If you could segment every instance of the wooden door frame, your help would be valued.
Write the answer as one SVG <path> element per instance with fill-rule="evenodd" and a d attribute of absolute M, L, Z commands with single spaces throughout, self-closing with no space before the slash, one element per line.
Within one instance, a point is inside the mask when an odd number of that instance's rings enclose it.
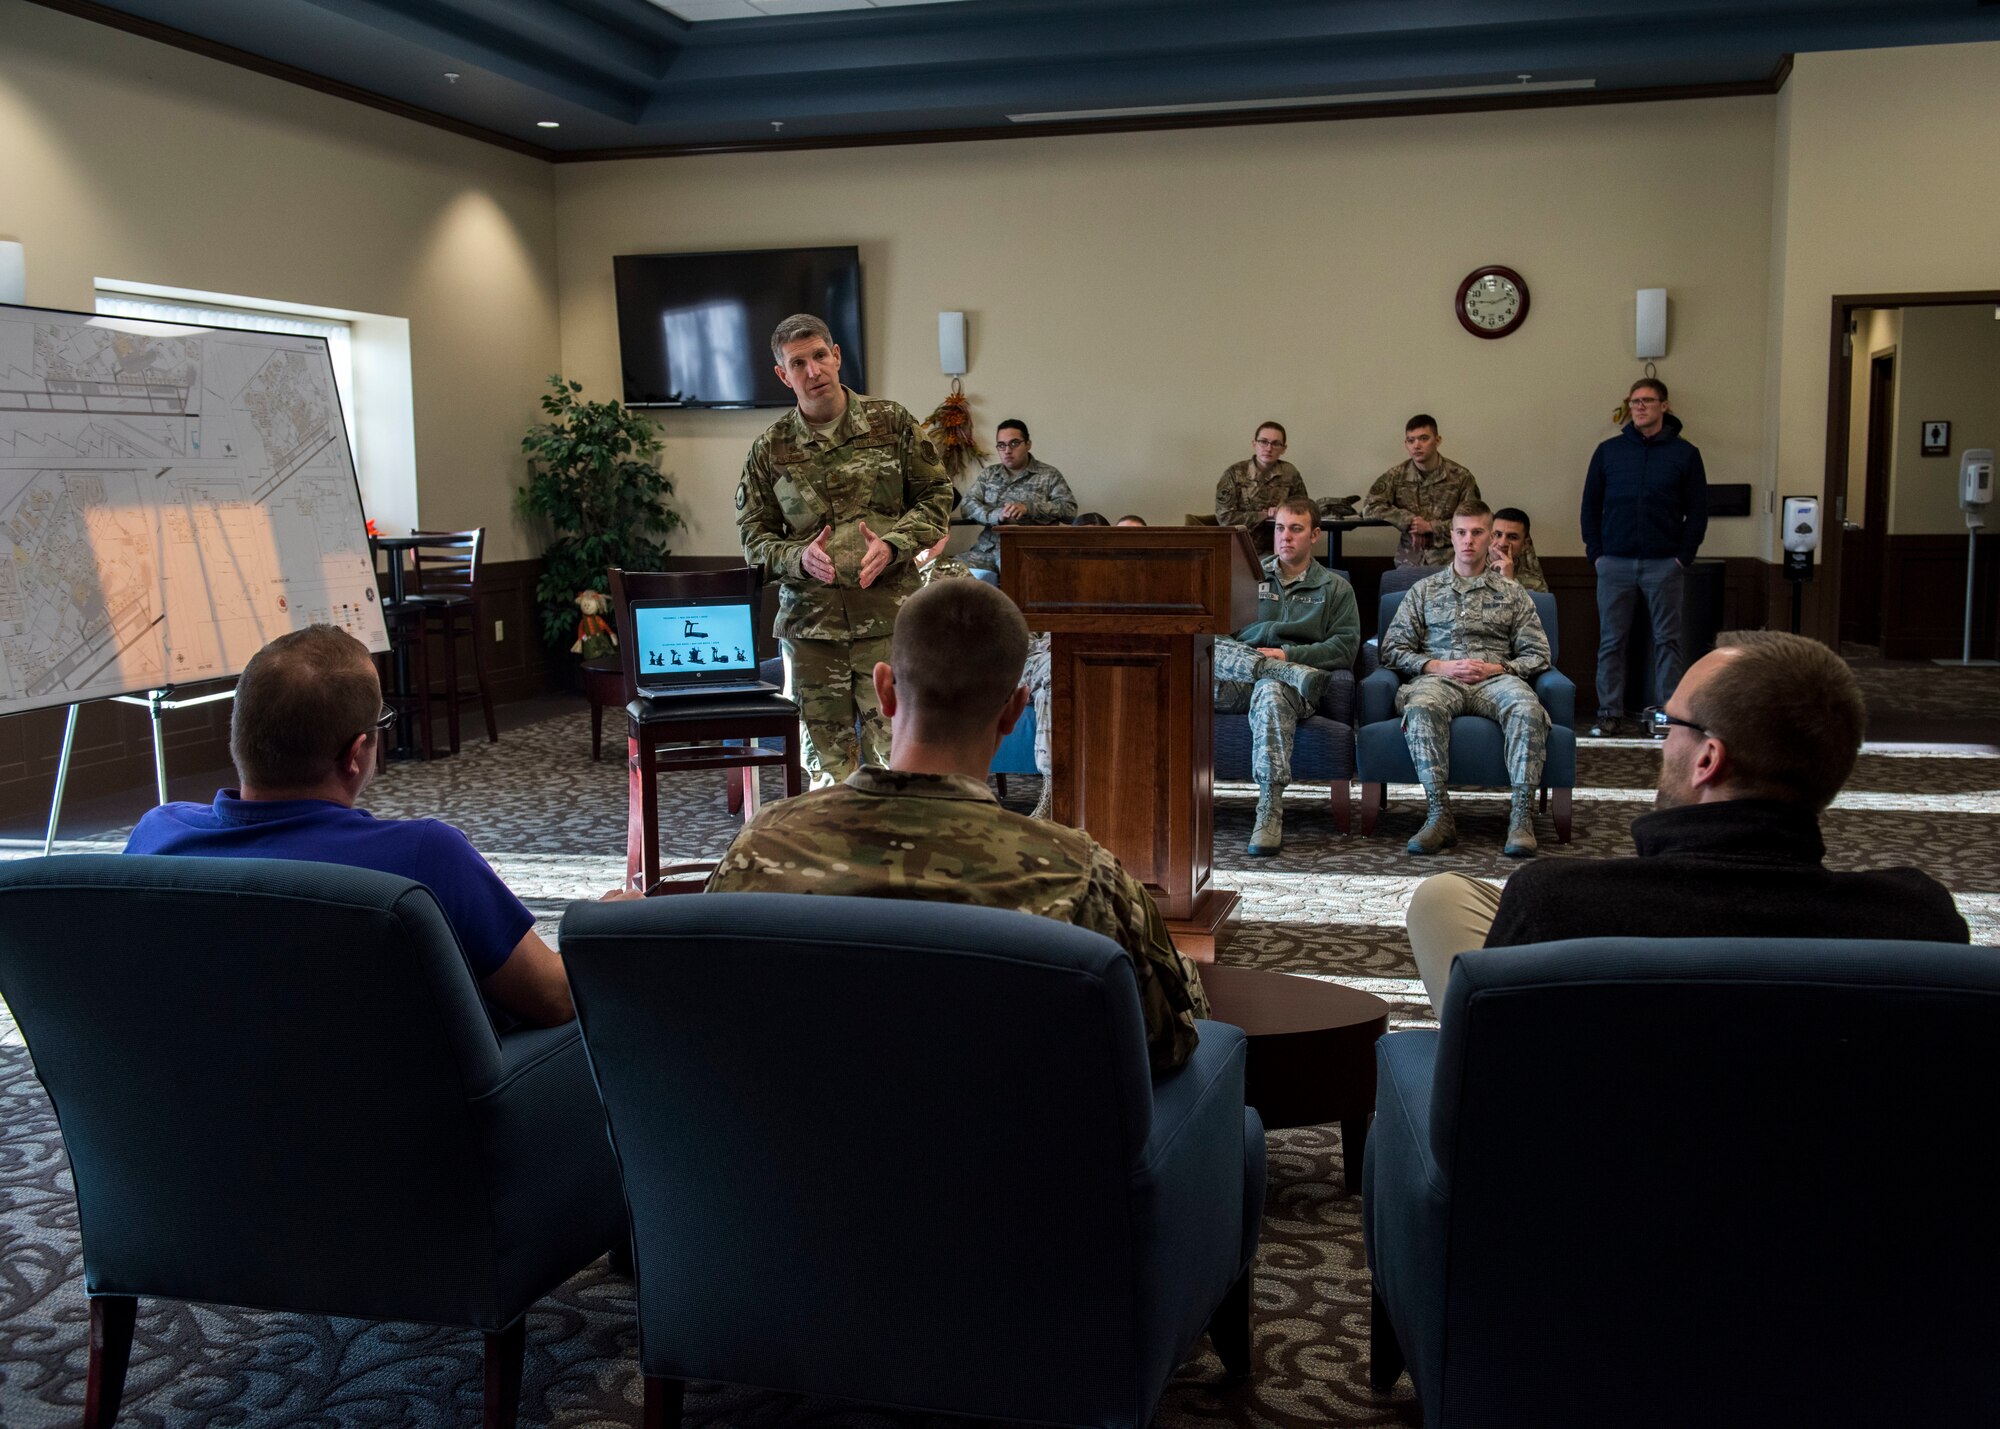
<path fill-rule="evenodd" d="M 1841 598 L 1841 542 L 1825 540 L 1836 496 L 1846 492 L 1852 398 L 1852 358 L 1842 351 L 1848 325 L 1856 310 L 1943 306 L 2000 306 L 2000 289 L 1947 292 L 1835 295 L 1831 300 L 1825 469 L 1822 483 L 1820 577 L 1829 584 L 1824 598 L 1818 601 L 1803 632 L 1838 650 Z"/>

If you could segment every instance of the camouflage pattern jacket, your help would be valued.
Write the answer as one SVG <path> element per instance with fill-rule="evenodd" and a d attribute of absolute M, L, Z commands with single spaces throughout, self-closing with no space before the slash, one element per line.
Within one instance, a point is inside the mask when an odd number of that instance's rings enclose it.
<path fill-rule="evenodd" d="M 1351 669 L 1359 646 L 1359 622 L 1355 596 L 1347 581 L 1314 559 L 1308 562 L 1305 572 L 1289 584 L 1283 582 L 1276 555 L 1263 557 L 1264 580 L 1260 583 L 1257 618 L 1232 637 L 1247 646 L 1282 648 L 1287 661 L 1330 671 Z"/>
<path fill-rule="evenodd" d="M 1285 500 L 1306 498 L 1306 489 L 1299 472 L 1288 461 L 1280 460 L 1263 472 L 1257 470 L 1253 459 L 1246 459 L 1228 467 L 1216 485 L 1215 512 L 1218 525 L 1250 527 L 1263 520 L 1265 511 Z"/>
<path fill-rule="evenodd" d="M 1550 647 L 1529 594 L 1517 583 L 1486 570 L 1469 579 L 1452 570 L 1419 581 L 1407 591 L 1380 645 L 1380 664 L 1410 679 L 1423 674 L 1426 662 L 1436 659 L 1477 659 L 1503 665 L 1507 673 L 1529 681 L 1551 667 Z"/>
<path fill-rule="evenodd" d="M 1453 557 L 1449 529 L 1452 514 L 1463 501 L 1480 497 L 1477 483 L 1470 470 L 1442 456 L 1437 469 L 1425 475 L 1408 459 L 1384 472 L 1368 491 L 1361 508 L 1364 518 L 1389 520 L 1401 532 L 1395 557 L 1397 565 L 1449 565 Z M 1428 520 L 1438 529 L 1427 539 L 1411 532 L 1412 519 L 1419 516 Z"/>
<path fill-rule="evenodd" d="M 1514 580 L 1531 592 L 1549 593 L 1550 589 L 1534 549 L 1533 540 L 1530 536 L 1524 543 L 1522 552 L 1515 562 Z"/>
<path fill-rule="evenodd" d="M 987 466 L 971 485 L 960 503 L 966 517 L 988 524 L 984 532 L 959 558 L 970 568 L 999 570 L 999 534 L 997 526 L 1003 506 L 1017 501 L 1026 507 L 1027 522 L 1069 522 L 1078 512 L 1077 502 L 1059 469 L 1033 458 L 1018 472 L 1001 463 Z"/>
<path fill-rule="evenodd" d="M 910 413 L 894 401 L 865 397 L 846 388 L 847 408 L 826 438 L 815 437 L 794 408 L 752 443 L 736 495 L 737 523 L 746 559 L 782 584 L 775 633 L 784 638 L 835 640 L 889 636 L 899 604 L 920 587 L 913 555 L 943 536 L 955 493 L 934 445 Z M 863 521 L 896 552 L 888 568 L 866 590 L 859 586 L 859 570 L 867 542 L 859 528 Z M 833 528 L 827 546 L 838 576 L 834 585 L 825 584 L 804 573 L 800 554 L 824 526 Z"/>
<path fill-rule="evenodd" d="M 864 767 L 839 786 L 772 804 L 739 834 L 708 881 L 711 892 L 791 892 L 923 899 L 1023 911 L 1101 933 L 1125 948 L 1134 961 L 1153 1071 L 1163 1072 L 1183 1065 L 1197 1043 L 1195 1019 L 1209 1016 L 1209 1004 L 1194 965 L 1173 946 L 1153 898 L 1105 849 L 1081 831 L 1002 808 L 983 781 L 962 775 L 928 775 Z"/>

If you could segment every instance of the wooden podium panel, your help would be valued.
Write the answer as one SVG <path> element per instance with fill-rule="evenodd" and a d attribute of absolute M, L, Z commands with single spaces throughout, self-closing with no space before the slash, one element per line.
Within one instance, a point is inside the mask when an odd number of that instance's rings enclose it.
<path fill-rule="evenodd" d="M 1181 950 L 1201 960 L 1212 960 L 1218 934 L 1238 896 L 1210 886 L 1213 862 L 1212 640 L 1254 620 L 1261 569 L 1245 534 L 1225 527 L 1091 528 L 1001 526 L 1002 586 L 1021 608 L 1031 628 L 1051 632 L 1051 750 L 1054 817 L 1090 833 L 1153 893 Z"/>

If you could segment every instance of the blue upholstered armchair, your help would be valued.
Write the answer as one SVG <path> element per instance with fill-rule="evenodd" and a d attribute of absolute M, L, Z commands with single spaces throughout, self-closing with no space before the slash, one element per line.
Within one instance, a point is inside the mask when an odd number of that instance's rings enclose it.
<path fill-rule="evenodd" d="M 576 1025 L 496 1034 L 452 930 L 426 887 L 379 872 L 292 861 L 70 855 L 0 864 L 0 986 L 56 1110 L 76 1185 L 91 1322 L 87 1426 L 109 1426 L 118 1410 L 139 1296 L 464 1327 L 485 1334 L 487 1425 L 513 1424 L 528 1307 L 626 1236 L 622 1196 Z"/>
<path fill-rule="evenodd" d="M 1888 942 L 1598 939 L 1470 953 L 1455 960 L 1438 1030 L 1397 1032 L 1378 1042 L 1377 1113 L 1364 1158 L 1364 1226 L 1374 1289 L 1371 1379 L 1387 1389 L 1407 1363 L 1430 1429 L 1531 1426 L 1535 1429 L 1713 1429 L 2000 1423 L 2000 1380 L 1991 1361 L 2000 1333 L 2000 1229 L 1991 1200 L 2000 1172 L 2000 954 L 1990 948 Z"/>
<path fill-rule="evenodd" d="M 1403 677 L 1379 664 L 1378 640 L 1369 640 L 1362 650 L 1357 698 L 1356 766 L 1362 789 L 1361 833 L 1371 835 L 1385 802 L 1387 783 L 1416 783 L 1416 774 L 1394 702 Z M 1532 682 L 1551 719 L 1542 784 L 1542 806 L 1551 808 L 1560 842 L 1570 842 L 1572 830 L 1571 792 L 1576 778 L 1575 687 L 1568 677 L 1552 667 Z M 1509 785 L 1501 730 L 1494 721 L 1474 714 L 1455 717 L 1451 724 L 1449 784 L 1502 788 Z M 1552 661 L 1560 653 L 1559 633 L 1554 596 L 1543 592 L 1529 592 L 1550 644 Z M 1406 592 L 1393 590 L 1380 595 L 1377 630 L 1386 634 Z"/>
<path fill-rule="evenodd" d="M 684 1381 L 706 1379 L 1047 1425 L 1140 1427 L 1206 1325 L 1227 1367 L 1248 1370 L 1249 1284 L 1264 1190 L 1263 1128 L 1243 1102 L 1244 1040 L 1237 1029 L 1205 1021 L 1191 1062 L 1153 1083 L 1131 959 L 1107 938 L 1026 914 L 913 901 L 744 893 L 571 906 L 561 940 L 633 1219 L 647 1425 L 677 1424 Z"/>

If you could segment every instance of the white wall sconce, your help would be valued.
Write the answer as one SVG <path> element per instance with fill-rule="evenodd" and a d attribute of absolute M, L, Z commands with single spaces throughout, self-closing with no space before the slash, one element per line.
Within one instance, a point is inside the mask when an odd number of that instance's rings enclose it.
<path fill-rule="evenodd" d="M 942 373 L 948 376 L 957 377 L 965 375 L 968 370 L 967 357 L 967 333 L 966 314 L 961 311 L 939 312 L 938 330 L 939 336 L 939 357 Z"/>
<path fill-rule="evenodd" d="M 1667 356 L 1667 288 L 1648 288 L 1637 290 L 1636 317 L 1636 356 L 1641 360 L 1661 358 Z"/>
<path fill-rule="evenodd" d="M 0 240 L 0 303 L 25 304 L 25 251 L 22 242 Z"/>

